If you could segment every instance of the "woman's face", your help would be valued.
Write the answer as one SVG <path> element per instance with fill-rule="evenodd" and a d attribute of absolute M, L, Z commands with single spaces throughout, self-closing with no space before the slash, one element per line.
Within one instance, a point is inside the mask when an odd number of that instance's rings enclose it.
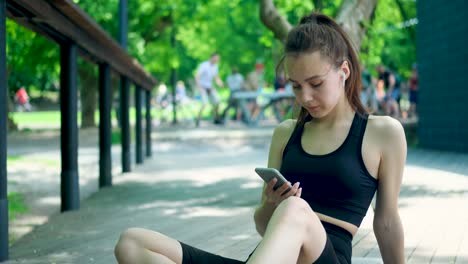
<path fill-rule="evenodd" d="M 289 78 L 292 83 L 293 89 L 297 102 L 314 118 L 320 118 L 326 116 L 338 103 L 340 99 L 344 94 L 344 76 L 341 70 L 335 69 L 325 58 L 324 60 L 318 51 L 311 53 L 301 53 L 297 55 L 288 55 L 285 59 L 286 68 Z M 347 69 L 343 71 L 349 72 Z"/>

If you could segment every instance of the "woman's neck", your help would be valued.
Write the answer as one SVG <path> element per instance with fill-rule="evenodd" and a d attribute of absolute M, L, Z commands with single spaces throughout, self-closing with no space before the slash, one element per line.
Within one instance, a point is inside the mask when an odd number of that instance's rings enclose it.
<path fill-rule="evenodd" d="M 347 100 L 346 96 L 342 96 L 341 99 L 335 107 L 325 116 L 321 118 L 313 118 L 311 123 L 319 127 L 326 128 L 332 128 L 337 126 L 341 126 L 348 123 L 353 120 L 355 112 Z"/>

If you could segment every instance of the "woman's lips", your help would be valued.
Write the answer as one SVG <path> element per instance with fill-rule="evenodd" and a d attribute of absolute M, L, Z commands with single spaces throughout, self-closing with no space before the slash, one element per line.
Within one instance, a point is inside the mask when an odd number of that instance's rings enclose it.
<path fill-rule="evenodd" d="M 313 111 L 311 112 L 316 111 L 319 109 L 319 106 L 310 106 L 312 107 L 307 107 L 305 108 L 309 111 Z"/>

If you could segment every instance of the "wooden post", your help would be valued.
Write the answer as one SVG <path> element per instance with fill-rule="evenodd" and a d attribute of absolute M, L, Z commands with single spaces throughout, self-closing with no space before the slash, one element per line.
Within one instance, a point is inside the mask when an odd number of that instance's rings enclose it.
<path fill-rule="evenodd" d="M 129 79 L 125 76 L 122 75 L 120 83 L 120 107 L 121 129 L 122 160 L 122 172 L 131 172 L 130 149 L 130 135 L 129 112 Z M 119 42 L 122 48 L 126 50 L 127 49 L 128 31 L 128 0 L 119 0 Z"/>
<path fill-rule="evenodd" d="M 99 149 L 100 153 L 99 166 L 99 186 L 100 188 L 112 185 L 112 169 L 111 146 L 111 114 L 112 94 L 110 84 L 110 68 L 108 64 L 104 63 L 99 64 L 99 106 L 100 110 L 99 115 L 100 115 L 99 124 Z"/>
<path fill-rule="evenodd" d="M 7 91 L 8 87 L 7 85 L 6 56 L 6 0 L 0 0 L 0 262 L 8 260 L 8 210 L 7 187 L 7 123 L 8 125 L 7 114 L 8 109 L 7 104 Z"/>
<path fill-rule="evenodd" d="M 146 104 L 145 110 L 146 126 L 146 156 L 151 158 L 152 154 L 152 145 L 151 136 L 152 128 L 151 109 L 151 92 L 150 90 L 146 90 L 145 94 L 146 94 L 145 98 Z"/>
<path fill-rule="evenodd" d="M 135 140 L 136 163 L 138 164 L 142 164 L 143 162 L 142 138 L 142 93 L 142 89 L 139 85 L 135 85 L 135 104 L 136 120 L 135 129 L 136 133 Z"/>
<path fill-rule="evenodd" d="M 61 155 L 62 159 L 61 186 L 61 212 L 65 211 L 79 209 L 80 203 L 79 197 L 78 164 L 78 135 L 77 112 L 77 48 L 75 44 L 65 43 L 61 45 L 61 70 L 60 79 L 61 83 L 60 94 L 61 122 Z"/>
<path fill-rule="evenodd" d="M 129 112 L 129 81 L 127 77 L 121 75 L 120 86 L 120 107 L 121 129 L 121 138 L 122 154 L 121 158 L 122 166 L 122 172 L 131 172 L 130 141 L 130 135 Z"/>

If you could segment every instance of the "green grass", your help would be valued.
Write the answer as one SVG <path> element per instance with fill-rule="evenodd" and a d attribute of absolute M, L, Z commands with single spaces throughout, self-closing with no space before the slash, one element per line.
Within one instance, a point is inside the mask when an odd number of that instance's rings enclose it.
<path fill-rule="evenodd" d="M 111 143 L 112 145 L 116 145 L 121 143 L 121 134 L 120 130 L 112 130 L 111 135 Z"/>
<path fill-rule="evenodd" d="M 13 220 L 14 219 L 20 214 L 24 213 L 28 211 L 28 209 L 24 201 L 24 196 L 19 193 L 13 192 L 8 194 L 8 213 L 9 211 L 8 217 L 9 221 Z"/>
<path fill-rule="evenodd" d="M 60 111 L 55 111 L 25 112 L 11 112 L 9 114 L 16 124 L 23 127 L 27 126 L 36 127 L 46 126 L 56 127 L 60 126 Z M 184 110 L 178 109 L 177 112 L 177 116 L 179 120 L 187 120 L 195 118 L 200 108 L 200 101 L 194 101 L 192 105 Z M 171 107 L 163 109 L 153 107 L 151 110 L 151 115 L 154 120 L 162 120 L 171 121 L 173 113 Z M 220 89 L 219 92 L 221 98 L 221 102 L 219 109 L 220 113 L 225 109 L 228 100 L 229 94 L 228 89 Z M 209 104 L 204 110 L 202 114 L 202 119 L 209 120 L 212 118 L 212 109 Z M 130 123 L 135 123 L 135 107 L 130 107 L 129 111 Z M 118 134 L 120 132 L 113 132 L 112 139 L 112 143 L 116 144 L 120 142 Z M 95 111 L 95 116 L 96 124 L 99 124 L 99 111 Z M 78 126 L 81 126 L 81 112 L 78 112 Z M 113 108 L 111 115 L 112 120 L 116 120 L 115 112 Z M 273 92 L 273 88 L 267 88 L 263 91 L 268 93 Z M 36 132 L 36 128 L 32 131 L 22 131 L 25 132 Z M 145 111 L 144 106 L 143 108 L 143 114 Z M 22 130 L 31 130 L 26 128 Z M 267 115 L 271 115 L 268 112 Z"/>
<path fill-rule="evenodd" d="M 60 125 L 61 116 L 59 110 L 55 111 L 19 112 L 10 112 L 9 115 L 18 125 L 28 126 L 26 125 L 39 126 L 55 126 Z M 153 107 L 151 111 L 152 118 L 160 120 L 163 117 L 168 120 L 172 120 L 172 110 L 169 109 L 163 110 Z M 177 116 L 182 119 L 185 119 L 189 117 L 195 117 L 200 107 L 200 103 L 197 101 L 192 105 L 191 111 L 183 112 L 178 111 Z M 222 111 L 226 105 L 229 95 L 229 91 L 226 89 L 220 89 L 219 92 L 221 98 L 220 111 Z M 209 106 L 204 109 L 202 116 L 202 119 L 210 119 L 212 110 Z M 129 112 L 130 122 L 135 122 L 135 107 L 130 107 Z M 99 122 L 99 111 L 95 111 L 96 126 Z M 112 108 L 111 116 L 112 120 L 116 120 L 115 112 Z M 78 125 L 81 125 L 81 112 L 78 112 Z M 265 88 L 264 92 L 273 92 L 273 88 Z"/>
<path fill-rule="evenodd" d="M 21 162 L 26 164 L 37 163 L 47 165 L 52 167 L 56 167 L 61 165 L 60 160 L 49 159 L 45 158 L 39 158 L 33 157 L 35 158 L 29 158 L 31 157 L 26 158 L 22 156 L 14 155 L 8 155 L 7 158 L 7 165 L 13 165 Z"/>
<path fill-rule="evenodd" d="M 43 111 L 41 112 L 16 112 L 10 113 L 10 115 L 14 121 L 18 124 L 45 124 L 43 125 L 52 124 L 59 124 L 60 122 L 60 112 L 58 111 Z"/>
<path fill-rule="evenodd" d="M 22 159 L 22 157 L 18 155 L 8 155 L 7 158 L 7 163 L 16 162 Z"/>
<path fill-rule="evenodd" d="M 8 221 L 10 222 L 17 218 L 20 215 L 27 212 L 28 208 L 24 201 L 24 197 L 21 193 L 11 192 L 13 193 L 8 193 Z M 9 236 L 9 246 L 10 246 L 15 242 L 16 238 L 11 234 Z"/>
<path fill-rule="evenodd" d="M 15 122 L 20 125 L 46 125 L 44 126 L 51 125 L 59 125 L 61 121 L 61 116 L 60 111 L 42 111 L 36 112 L 13 112 L 9 114 Z M 129 114 L 130 118 L 130 122 L 135 122 L 135 109 L 130 107 Z M 156 116 L 161 115 L 158 110 L 153 109 L 151 112 L 153 117 Z M 99 111 L 95 111 L 95 119 L 98 124 L 99 121 Z M 81 123 L 81 112 L 78 112 L 78 117 L 77 117 L 79 126 Z M 116 120 L 115 111 L 111 111 L 111 118 Z"/>
<path fill-rule="evenodd" d="M 25 124 L 38 125 L 56 125 L 60 124 L 61 120 L 61 116 L 60 111 L 40 111 L 34 112 L 14 112 L 10 113 L 10 115 L 14 121 L 18 124 L 22 124 L 27 125 Z M 134 119 L 134 109 L 130 109 L 130 120 L 133 121 Z M 95 111 L 95 118 L 98 122 L 99 118 L 99 111 Z M 81 112 L 78 112 L 78 124 L 81 124 Z M 111 111 L 111 118 L 115 118 L 115 111 Z"/>

